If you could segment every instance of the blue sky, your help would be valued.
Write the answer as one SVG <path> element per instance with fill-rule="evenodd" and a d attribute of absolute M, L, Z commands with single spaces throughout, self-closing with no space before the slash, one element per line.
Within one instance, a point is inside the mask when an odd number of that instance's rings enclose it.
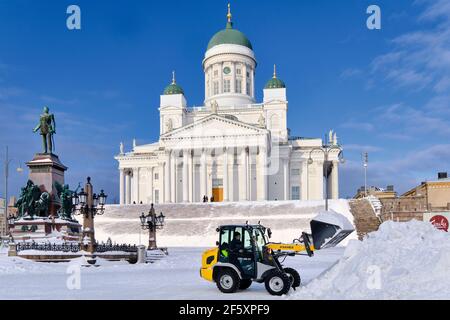
<path fill-rule="evenodd" d="M 370 155 L 369 184 L 380 186 L 392 184 L 401 192 L 421 181 L 434 178 L 438 171 L 449 171 L 450 141 L 450 0 L 391 1 L 383 0 L 366 1 L 362 0 L 330 1 L 318 0 L 242 1 L 234 0 L 232 4 L 234 25 L 251 39 L 259 63 L 256 76 L 257 99 L 261 101 L 263 85 L 271 77 L 273 64 L 277 64 L 278 76 L 286 82 L 289 102 L 288 124 L 294 136 L 321 137 L 330 129 L 335 129 L 345 149 L 346 163 L 341 169 L 341 197 L 352 196 L 363 183 L 361 152 L 368 151 Z M 159 132 L 158 106 L 160 93 L 170 81 L 172 70 L 176 70 L 178 83 L 183 87 L 190 106 L 202 104 L 204 91 L 201 63 L 209 38 L 225 26 L 227 1 L 176 1 L 24 0 L 0 0 L 0 152 L 3 157 L 4 147 L 9 144 L 13 168 L 31 159 L 34 153 L 40 151 L 40 137 L 31 133 L 45 104 L 55 113 L 57 122 L 56 151 L 63 163 L 69 167 L 66 179 L 73 187 L 90 175 L 97 189 L 104 188 L 113 202 L 118 196 L 118 169 L 114 158 L 121 140 L 129 150 L 134 137 L 139 144 L 157 141 Z M 71 4 L 80 5 L 82 14 L 82 31 L 69 31 L 66 27 L 66 7 Z M 366 26 L 366 8 L 371 4 L 380 5 L 382 12 L 382 30 L 368 30 Z M 26 181 L 27 172 L 21 175 L 11 170 L 11 189 L 15 194 Z"/>

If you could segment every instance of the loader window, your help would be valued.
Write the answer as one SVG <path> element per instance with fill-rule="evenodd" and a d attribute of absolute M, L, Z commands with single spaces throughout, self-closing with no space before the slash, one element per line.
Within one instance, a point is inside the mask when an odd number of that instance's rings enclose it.
<path fill-rule="evenodd" d="M 266 244 L 265 238 L 263 233 L 258 229 L 254 229 L 253 232 L 254 233 L 253 235 L 255 240 L 255 244 L 257 252 L 257 256 L 259 261 L 262 260 L 263 256 L 263 249 Z"/>
<path fill-rule="evenodd" d="M 223 262 L 227 262 L 228 260 L 229 253 L 230 233 L 230 229 L 222 229 L 220 234 L 220 238 L 219 245 L 220 243 L 219 254 L 219 260 Z"/>

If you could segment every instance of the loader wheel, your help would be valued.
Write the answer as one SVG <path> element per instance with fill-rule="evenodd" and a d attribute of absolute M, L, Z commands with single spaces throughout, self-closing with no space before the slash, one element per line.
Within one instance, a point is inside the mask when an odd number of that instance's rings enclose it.
<path fill-rule="evenodd" d="M 299 274 L 295 269 L 291 268 L 284 268 L 285 273 L 291 278 L 292 285 L 291 285 L 294 290 L 301 285 L 301 279 Z"/>
<path fill-rule="evenodd" d="M 244 290 L 248 289 L 251 285 L 252 284 L 252 280 L 250 279 L 242 279 L 240 282 L 239 288 L 240 290 Z"/>
<path fill-rule="evenodd" d="M 216 279 L 216 284 L 219 290 L 223 293 L 234 293 L 239 289 L 240 285 L 240 279 L 238 275 L 234 270 L 230 269 L 222 269 Z"/>
<path fill-rule="evenodd" d="M 290 289 L 291 285 L 291 281 L 290 277 L 286 273 L 278 271 L 279 270 L 275 270 L 271 272 L 270 272 L 266 278 L 265 281 L 265 286 L 267 291 L 272 295 L 280 296 L 288 293 Z"/>

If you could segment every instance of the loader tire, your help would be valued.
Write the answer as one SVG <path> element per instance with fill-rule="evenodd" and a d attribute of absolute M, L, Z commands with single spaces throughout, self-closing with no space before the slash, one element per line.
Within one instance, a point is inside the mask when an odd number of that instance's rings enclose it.
<path fill-rule="evenodd" d="M 301 284 L 301 278 L 299 274 L 295 269 L 291 268 L 284 268 L 285 274 L 286 272 L 291 279 L 292 283 L 291 285 L 295 290 L 298 286 L 299 288 Z"/>
<path fill-rule="evenodd" d="M 273 271 L 269 273 L 266 277 L 265 281 L 265 285 L 266 289 L 271 295 L 280 296 L 288 293 L 290 289 L 291 285 L 291 281 L 290 277 L 286 273 L 278 271 L 279 270 L 273 270 Z"/>
<path fill-rule="evenodd" d="M 230 294 L 230 293 L 234 293 L 239 289 L 241 281 L 239 276 L 234 270 L 230 269 L 222 269 L 219 273 L 216 279 L 216 284 L 219 290 L 223 293 Z"/>
<path fill-rule="evenodd" d="M 248 289 L 251 285 L 252 284 L 252 280 L 250 279 L 242 279 L 240 282 L 239 288 L 240 290 L 244 290 Z"/>

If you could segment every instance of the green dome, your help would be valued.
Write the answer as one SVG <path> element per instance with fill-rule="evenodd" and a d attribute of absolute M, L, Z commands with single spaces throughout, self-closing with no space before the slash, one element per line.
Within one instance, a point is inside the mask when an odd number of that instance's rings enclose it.
<path fill-rule="evenodd" d="M 267 83 L 265 87 L 265 89 L 269 89 L 284 88 L 286 87 L 284 82 L 281 80 L 277 78 L 271 78 Z"/>
<path fill-rule="evenodd" d="M 244 46 L 252 50 L 253 50 L 252 44 L 248 38 L 241 32 L 235 29 L 233 29 L 232 22 L 228 22 L 226 28 L 226 29 L 220 31 L 213 36 L 209 42 L 207 49 L 208 50 L 218 45 L 225 44 L 232 44 Z"/>
<path fill-rule="evenodd" d="M 181 86 L 180 86 L 176 83 L 175 76 L 175 72 L 173 72 L 172 83 L 166 87 L 163 94 L 165 95 L 169 95 L 182 94 L 184 95 L 184 91 Z"/>
<path fill-rule="evenodd" d="M 266 84 L 265 89 L 273 89 L 282 88 L 286 88 L 285 84 L 282 80 L 277 78 L 276 71 L 276 65 L 274 65 L 274 72 L 273 76 Z"/>
<path fill-rule="evenodd" d="M 175 84 L 170 84 L 170 85 L 166 87 L 164 91 L 164 95 L 171 95 L 180 94 L 184 94 L 184 92 L 182 88 L 179 85 Z"/>

